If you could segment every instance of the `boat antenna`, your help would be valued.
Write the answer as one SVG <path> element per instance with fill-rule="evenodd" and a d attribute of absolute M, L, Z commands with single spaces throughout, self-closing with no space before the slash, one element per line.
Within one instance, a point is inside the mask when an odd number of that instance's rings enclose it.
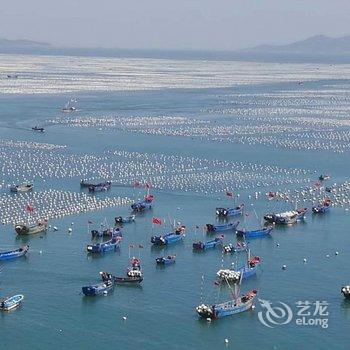
<path fill-rule="evenodd" d="M 200 302 L 202 305 L 203 301 L 203 296 L 204 280 L 204 275 L 201 276 L 201 280 L 200 287 L 201 285 L 200 290 Z"/>

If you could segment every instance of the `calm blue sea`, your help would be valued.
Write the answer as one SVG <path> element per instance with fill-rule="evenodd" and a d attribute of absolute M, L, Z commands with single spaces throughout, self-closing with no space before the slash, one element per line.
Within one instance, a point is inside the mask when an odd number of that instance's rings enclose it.
<path fill-rule="evenodd" d="M 262 258 L 262 265 L 257 276 L 242 283 L 242 292 L 255 288 L 259 290 L 259 298 L 288 304 L 294 312 L 294 319 L 289 323 L 268 328 L 259 321 L 258 313 L 263 310 L 257 300 L 255 310 L 209 323 L 198 319 L 195 310 L 203 294 L 208 302 L 228 300 L 230 296 L 228 288 L 214 285 L 216 271 L 223 265 L 220 249 L 198 254 L 192 252 L 192 242 L 203 239 L 203 233 L 194 227 L 215 222 L 215 207 L 230 204 L 224 196 L 177 191 L 173 192 L 154 189 L 155 203 L 153 211 L 139 216 L 134 224 L 125 225 L 124 238 L 119 252 L 96 257 L 89 257 L 84 248 L 91 240 L 87 228 L 88 219 L 98 224 L 106 218 L 112 223 L 115 216 L 129 214 L 129 207 L 112 208 L 51 220 L 51 224 L 58 227 L 58 231 L 28 238 L 17 238 L 12 225 L 2 225 L 0 233 L 0 248 L 5 249 L 27 243 L 31 246 L 28 257 L 4 264 L 0 279 L 1 296 L 21 293 L 25 295 L 23 305 L 13 313 L 0 313 L 0 343 L 2 349 L 136 349 L 262 349 L 349 349 L 350 303 L 344 300 L 340 292 L 341 285 L 350 283 L 349 264 L 350 253 L 349 212 L 342 208 L 334 208 L 325 216 L 307 215 L 305 222 L 289 228 L 276 229 L 271 238 L 250 241 L 252 253 Z M 60 109 L 72 95 L 0 95 L 0 139 L 32 141 L 67 145 L 71 153 L 101 155 L 108 150 L 120 150 L 176 155 L 306 169 L 316 171 L 313 176 L 316 182 L 319 173 L 331 173 L 333 182 L 348 180 L 350 168 L 349 153 L 339 154 L 328 151 L 301 150 L 235 143 L 216 142 L 198 138 L 140 134 L 105 128 L 97 132 L 96 128 L 77 128 L 60 125 L 49 125 L 46 120 L 61 116 Z M 271 93 L 295 88 L 295 84 L 278 83 L 221 89 L 181 89 L 154 91 L 80 93 L 73 95 L 78 99 L 79 109 L 73 116 L 153 116 L 166 115 L 221 119 L 223 115 L 206 113 L 208 109 L 222 108 L 218 97 L 233 94 Z M 119 286 L 106 297 L 86 298 L 81 295 L 81 287 L 99 282 L 99 271 L 108 271 L 118 275 L 124 274 L 131 255 L 140 253 L 145 279 L 139 287 Z M 149 241 L 152 234 L 169 231 L 168 227 L 152 228 L 151 217 L 171 218 L 186 224 L 187 232 L 183 243 L 162 249 L 154 249 Z M 329 326 L 326 330 L 318 326 L 299 326 L 295 323 L 298 301 L 327 301 Z M 292 205 L 267 201 L 264 196 L 257 200 L 246 197 L 253 192 L 266 189 L 238 190 L 247 207 L 254 208 L 260 217 L 270 210 L 291 209 Z M 80 192 L 79 177 L 72 179 L 50 179 L 50 186 L 56 189 Z M 125 195 L 137 199 L 143 194 L 130 188 L 112 187 L 111 191 L 97 196 Z M 163 269 L 155 266 L 155 257 L 176 253 L 177 259 L 175 265 Z M 336 81 L 315 81 L 307 88 L 315 91 L 326 84 L 341 84 Z M 47 128 L 44 134 L 33 133 L 28 129 L 34 125 L 43 125 Z M 240 217 L 251 228 L 258 225 L 258 219 Z M 48 187 L 42 180 L 36 180 L 34 190 L 39 191 Z M 130 253 L 128 247 L 132 243 L 142 244 L 144 248 Z M 224 256 L 225 267 L 238 260 L 234 256 Z M 225 242 L 235 242 L 234 233 L 226 233 Z M 3 187 L 0 194 L 7 195 L 8 189 Z M 73 233 L 68 235 L 68 227 L 73 227 Z M 204 288 L 201 288 L 201 279 L 204 274 Z"/>

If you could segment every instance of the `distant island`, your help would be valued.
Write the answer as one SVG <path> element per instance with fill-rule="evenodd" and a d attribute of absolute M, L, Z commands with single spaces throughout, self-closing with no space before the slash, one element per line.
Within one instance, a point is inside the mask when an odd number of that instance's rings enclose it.
<path fill-rule="evenodd" d="M 249 49 L 239 50 L 242 52 L 267 53 L 280 53 L 303 54 L 339 54 L 341 55 L 350 54 L 350 36 L 346 36 L 338 38 L 333 38 L 323 35 L 316 35 L 303 40 L 284 45 L 263 45 L 257 46 Z"/>
<path fill-rule="evenodd" d="M 346 36 L 338 38 L 333 38 L 323 35 L 317 35 L 306 39 L 288 44 L 282 45 L 262 45 L 250 48 L 233 51 L 188 50 L 162 49 L 132 49 L 110 48 L 83 48 L 61 47 L 54 46 L 48 43 L 26 40 L 16 40 L 0 39 L 0 53 L 11 54 L 19 53 L 24 54 L 64 55 L 81 56 L 146 58 L 181 59 L 233 60 L 263 61 L 286 62 L 331 62 L 350 63 L 350 36 Z"/>

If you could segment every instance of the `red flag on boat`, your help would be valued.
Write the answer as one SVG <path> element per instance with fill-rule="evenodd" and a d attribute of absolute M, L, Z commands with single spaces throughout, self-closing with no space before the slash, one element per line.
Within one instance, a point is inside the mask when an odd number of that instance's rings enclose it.
<path fill-rule="evenodd" d="M 26 207 L 26 210 L 31 213 L 34 211 L 34 207 L 30 204 L 29 203 Z"/>
<path fill-rule="evenodd" d="M 162 219 L 158 218 L 153 218 L 152 221 L 153 224 L 162 225 Z"/>
<path fill-rule="evenodd" d="M 151 194 L 149 194 L 145 196 L 145 200 L 149 202 L 152 202 L 154 200 L 154 196 Z"/>
<path fill-rule="evenodd" d="M 226 192 L 226 196 L 231 197 L 233 197 L 233 192 L 227 191 Z"/>

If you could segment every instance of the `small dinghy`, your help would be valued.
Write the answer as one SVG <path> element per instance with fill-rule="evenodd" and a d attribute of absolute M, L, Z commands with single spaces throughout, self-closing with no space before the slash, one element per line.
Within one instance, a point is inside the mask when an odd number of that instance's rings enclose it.
<path fill-rule="evenodd" d="M 174 232 L 163 235 L 157 236 L 152 236 L 151 239 L 151 243 L 155 245 L 167 245 L 176 243 L 182 241 L 184 234 L 185 230 L 185 226 L 180 226 L 176 228 Z"/>
<path fill-rule="evenodd" d="M 114 286 L 114 284 L 112 280 L 107 280 L 107 281 L 97 284 L 89 286 L 82 287 L 82 291 L 85 296 L 93 296 L 106 295 L 111 291 L 113 290 Z"/>
<path fill-rule="evenodd" d="M 4 261 L 13 259 L 18 258 L 23 256 L 27 253 L 29 249 L 29 245 L 24 245 L 26 246 L 23 246 L 18 249 L 10 251 L 4 252 L 0 252 L 0 261 Z"/>
<path fill-rule="evenodd" d="M 122 225 L 126 223 L 130 223 L 135 221 L 135 215 L 131 215 L 129 216 L 123 217 L 121 216 L 115 217 L 115 224 L 118 225 Z"/>
<path fill-rule="evenodd" d="M 42 127 L 34 126 L 36 127 L 32 127 L 32 130 L 35 131 L 43 132 L 46 130 Z"/>
<path fill-rule="evenodd" d="M 260 229 L 256 230 L 237 230 L 236 234 L 240 237 L 251 238 L 260 238 L 270 236 L 271 232 L 273 229 L 272 225 L 267 227 L 264 227 Z"/>
<path fill-rule="evenodd" d="M 248 248 L 247 244 L 243 242 L 244 243 L 237 242 L 237 244 L 235 245 L 231 244 L 225 245 L 223 247 L 223 252 L 226 253 L 233 253 L 246 252 Z"/>
<path fill-rule="evenodd" d="M 239 221 L 236 222 L 232 223 L 234 222 L 223 224 L 217 224 L 219 225 L 211 224 L 206 224 L 206 229 L 207 233 L 219 232 L 228 231 L 235 231 L 237 228 L 239 224 Z"/>
<path fill-rule="evenodd" d="M 201 241 L 193 243 L 193 250 L 202 251 L 204 251 L 208 249 L 213 249 L 217 247 L 218 246 L 222 246 L 223 244 L 223 240 L 224 236 L 223 235 L 219 237 L 216 237 L 215 239 L 205 242 L 201 242 Z"/>
<path fill-rule="evenodd" d="M 2 299 L 0 303 L 0 309 L 4 311 L 9 311 L 14 309 L 20 306 L 24 297 L 23 295 L 14 295 L 14 296 L 7 298 Z"/>
<path fill-rule="evenodd" d="M 27 183 L 23 184 L 17 185 L 10 187 L 10 191 L 14 193 L 20 193 L 32 191 L 34 187 L 32 183 Z"/>
<path fill-rule="evenodd" d="M 176 255 L 170 255 L 166 257 L 160 257 L 156 258 L 156 264 L 159 265 L 167 266 L 168 265 L 174 264 L 176 259 Z"/>
<path fill-rule="evenodd" d="M 347 286 L 343 286 L 341 289 L 341 293 L 343 294 L 346 299 L 350 299 L 350 285 L 345 285 Z"/>
<path fill-rule="evenodd" d="M 330 179 L 330 176 L 325 174 L 321 174 L 318 179 L 320 180 L 318 181 L 324 181 Z"/>
<path fill-rule="evenodd" d="M 48 224 L 46 220 L 42 221 L 40 221 L 36 224 L 30 225 L 20 224 L 16 224 L 15 227 L 15 231 L 20 235 L 25 235 L 36 234 L 44 232 L 47 230 L 47 224 Z"/>
<path fill-rule="evenodd" d="M 233 208 L 224 208 L 220 207 L 216 208 L 216 215 L 220 217 L 227 217 L 231 216 L 242 215 L 243 213 L 244 208 L 244 204 L 243 203 Z"/>
<path fill-rule="evenodd" d="M 312 208 L 312 212 L 316 214 L 324 214 L 330 211 L 331 205 L 331 200 L 328 198 L 326 198 L 323 202 Z"/>
<path fill-rule="evenodd" d="M 87 252 L 90 253 L 102 253 L 114 251 L 115 252 L 119 247 L 120 243 L 122 239 L 121 237 L 115 237 L 110 240 L 105 242 L 100 243 L 92 244 L 87 245 Z"/>

